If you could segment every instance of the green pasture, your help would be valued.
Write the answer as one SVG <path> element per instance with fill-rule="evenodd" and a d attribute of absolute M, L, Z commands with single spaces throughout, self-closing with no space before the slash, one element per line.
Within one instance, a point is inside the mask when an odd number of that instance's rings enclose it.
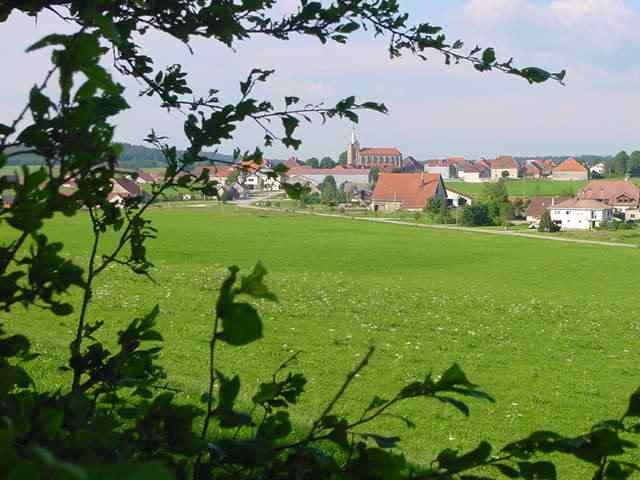
<path fill-rule="evenodd" d="M 572 196 L 576 194 L 579 189 L 587 183 L 586 181 L 570 181 L 536 180 L 513 180 L 505 182 L 509 196 L 518 196 L 523 197 L 540 196 L 563 195 Z M 482 193 L 484 189 L 484 183 L 472 183 L 460 181 L 446 181 L 446 186 L 458 191 L 472 195 L 478 195 Z"/>
<path fill-rule="evenodd" d="M 598 420 L 620 417 L 629 395 L 640 383 L 639 353 L 640 305 L 635 291 L 640 267 L 639 251 L 460 232 L 450 232 L 303 215 L 238 210 L 233 207 L 154 209 L 149 214 L 160 234 L 150 245 L 154 282 L 113 266 L 96 283 L 90 321 L 104 320 L 106 325 L 97 335 L 110 339 L 133 318 L 160 304 L 159 328 L 166 339 L 162 360 L 172 384 L 183 391 L 182 398 L 197 401 L 206 387 L 207 352 L 216 292 L 228 266 L 238 264 L 245 273 L 259 260 L 270 270 L 267 281 L 280 303 L 256 302 L 265 324 L 264 340 L 242 348 L 222 346 L 217 367 L 228 375 L 241 374 L 241 397 L 246 406 L 259 381 L 265 381 L 279 364 L 298 349 L 303 352 L 295 369 L 304 371 L 309 381 L 303 400 L 293 411 L 299 434 L 311 423 L 370 345 L 378 348 L 370 365 L 355 381 L 337 410 L 357 416 L 374 395 L 388 397 L 404 384 L 431 372 L 438 373 L 457 360 L 471 379 L 496 397 L 497 403 L 472 402 L 470 419 L 444 405 L 420 400 L 402 405 L 393 412 L 413 418 L 418 429 L 408 431 L 400 421 L 389 418 L 366 430 L 398 434 L 411 461 L 427 465 L 441 448 L 472 448 L 483 438 L 500 445 L 540 429 L 553 429 L 565 435 L 582 433 Z M 41 356 L 30 367 L 40 389 L 69 385 L 70 376 L 58 370 L 67 354 L 77 315 L 55 319 L 34 308 L 29 312 L 0 313 L 8 331 L 28 333 Z M 66 243 L 70 256 L 79 263 L 88 260 L 90 226 L 83 214 L 73 218 L 56 218 L 48 225 L 47 234 Z M 576 464 L 562 463 L 560 478 L 590 478 Z M 6 226 L 1 226 L 0 235 L 10 235 Z"/>

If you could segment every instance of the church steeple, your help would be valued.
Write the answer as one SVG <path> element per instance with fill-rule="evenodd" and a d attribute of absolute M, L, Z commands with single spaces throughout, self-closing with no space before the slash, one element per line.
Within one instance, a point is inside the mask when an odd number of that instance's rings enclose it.
<path fill-rule="evenodd" d="M 360 161 L 360 145 L 357 136 L 355 126 L 353 124 L 351 138 L 351 142 L 347 148 L 347 165 L 352 166 L 359 166 L 361 162 Z"/>

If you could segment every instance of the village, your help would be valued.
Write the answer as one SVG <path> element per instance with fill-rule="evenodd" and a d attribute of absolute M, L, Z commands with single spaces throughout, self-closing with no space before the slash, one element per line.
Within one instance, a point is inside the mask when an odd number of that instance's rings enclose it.
<path fill-rule="evenodd" d="M 524 160 L 505 155 L 492 159 L 471 160 L 458 156 L 420 161 L 411 156 L 404 156 L 396 147 L 361 147 L 354 129 L 345 151 L 345 162 L 322 168 L 307 165 L 294 156 L 283 162 L 265 160 L 259 164 L 252 162 L 214 162 L 200 165 L 180 175 L 202 180 L 214 186 L 214 191 L 201 197 L 226 201 L 248 201 L 257 195 L 281 195 L 291 187 L 302 189 L 311 198 L 319 198 L 328 179 L 342 195 L 329 202 L 343 211 L 360 209 L 385 215 L 400 212 L 421 212 L 439 205 L 444 209 L 455 210 L 473 206 L 480 195 L 461 192 L 460 185 L 527 181 L 584 183 L 574 195 L 526 195 L 508 199 L 518 205 L 508 220 L 539 230 L 543 216 L 549 215 L 552 230 L 592 230 L 620 222 L 629 224 L 640 220 L 640 188 L 627 178 L 603 178 L 608 167 L 601 162 L 589 167 L 572 157 L 559 162 L 548 159 Z M 148 195 L 152 188 L 163 180 L 164 172 L 157 170 L 138 169 L 130 172 L 123 171 L 112 180 L 112 189 L 107 199 L 116 206 L 121 205 L 126 199 Z M 182 201 L 200 199 L 192 192 L 176 192 L 171 199 Z M 77 186 L 71 179 L 62 185 L 61 192 L 71 196 Z M 3 205 L 8 208 L 12 202 L 11 194 L 3 193 Z M 4 177 L 9 180 L 20 181 L 17 174 Z"/>

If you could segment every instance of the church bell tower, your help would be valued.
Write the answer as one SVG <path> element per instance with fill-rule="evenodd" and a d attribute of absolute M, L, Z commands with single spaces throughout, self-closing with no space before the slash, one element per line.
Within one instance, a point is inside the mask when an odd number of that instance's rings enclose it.
<path fill-rule="evenodd" d="M 351 142 L 347 148 L 347 166 L 361 166 L 360 149 L 360 145 L 356 133 L 354 125 L 352 132 L 351 138 Z"/>

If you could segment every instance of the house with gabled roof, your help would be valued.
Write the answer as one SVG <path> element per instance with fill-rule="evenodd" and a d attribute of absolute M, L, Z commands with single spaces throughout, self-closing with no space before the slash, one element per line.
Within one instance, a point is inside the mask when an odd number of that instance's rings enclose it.
<path fill-rule="evenodd" d="M 589 174 L 589 170 L 574 158 L 568 158 L 559 165 L 554 167 L 552 170 L 552 176 L 553 180 L 566 181 L 583 181 L 588 180 Z"/>
<path fill-rule="evenodd" d="M 530 223 L 539 223 L 544 212 L 555 205 L 570 199 L 572 198 L 568 196 L 535 196 L 530 198 L 529 203 L 525 211 L 526 221 Z"/>
<path fill-rule="evenodd" d="M 559 203 L 550 208 L 550 212 L 551 220 L 558 225 L 564 230 L 588 230 L 603 226 L 612 221 L 613 217 L 613 208 L 605 203 L 594 200 L 584 200 L 572 198 Z"/>
<path fill-rule="evenodd" d="M 623 180 L 592 180 L 586 184 L 583 188 L 578 191 L 577 198 L 583 200 L 595 200 L 603 203 L 611 207 L 620 212 L 624 212 L 630 209 L 638 209 L 640 206 L 640 189 L 633 183 L 627 179 Z"/>
<path fill-rule="evenodd" d="M 520 168 L 518 164 L 512 156 L 500 156 L 490 162 L 491 180 L 508 179 L 516 179 L 520 177 Z"/>
<path fill-rule="evenodd" d="M 420 211 L 426 207 L 429 200 L 436 199 L 446 203 L 446 189 L 441 175 L 424 173 L 381 173 L 379 177 L 371 197 L 371 207 L 372 211 L 391 212 L 399 210 Z"/>
<path fill-rule="evenodd" d="M 446 180 L 457 177 L 457 172 L 456 163 L 449 160 L 450 159 L 439 160 L 437 159 L 427 160 L 427 161 L 424 165 L 424 171 L 427 173 L 436 174 L 440 174 L 444 180 Z"/>

